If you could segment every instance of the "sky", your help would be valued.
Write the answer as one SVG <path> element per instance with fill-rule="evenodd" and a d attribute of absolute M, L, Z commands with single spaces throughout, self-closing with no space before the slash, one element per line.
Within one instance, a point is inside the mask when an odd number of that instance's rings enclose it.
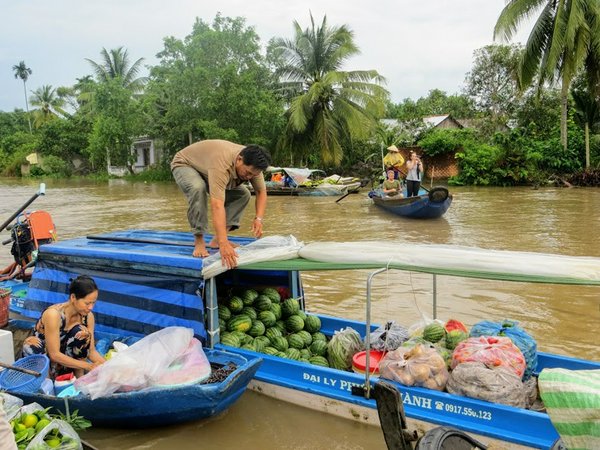
<path fill-rule="evenodd" d="M 416 100 L 436 88 L 451 94 L 461 93 L 466 73 L 472 68 L 474 50 L 493 43 L 493 27 L 505 4 L 504 0 L 379 0 L 373 2 L 361 0 L 218 0 L 98 0 L 94 2 L 77 0 L 0 0 L 0 111 L 12 111 L 16 108 L 25 109 L 23 85 L 20 79 L 15 79 L 12 67 L 23 60 L 33 71 L 27 82 L 28 98 L 32 91 L 44 85 L 70 86 L 83 76 L 93 74 L 87 59 L 101 61 L 100 50 L 126 47 L 133 62 L 142 56 L 146 65 L 157 64 L 156 54 L 163 49 L 163 38 L 171 36 L 181 40 L 190 33 L 197 17 L 210 24 L 218 13 L 231 17 L 244 17 L 248 26 L 253 26 L 265 46 L 271 37 L 293 38 L 293 21 L 297 21 L 303 29 L 309 26 L 311 13 L 318 24 L 325 14 L 330 25 L 347 25 L 352 31 L 361 53 L 349 59 L 344 70 L 376 70 L 386 78 L 392 101 L 397 103 L 408 97 Z M 521 30 L 513 41 L 524 41 L 529 30 Z"/>

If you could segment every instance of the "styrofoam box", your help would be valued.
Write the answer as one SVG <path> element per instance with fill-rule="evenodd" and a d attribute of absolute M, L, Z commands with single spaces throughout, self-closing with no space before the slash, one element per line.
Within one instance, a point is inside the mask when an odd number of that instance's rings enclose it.
<path fill-rule="evenodd" d="M 5 330 L 0 329 L 0 361 L 7 364 L 14 364 L 14 357 L 13 336 L 11 331 Z"/>

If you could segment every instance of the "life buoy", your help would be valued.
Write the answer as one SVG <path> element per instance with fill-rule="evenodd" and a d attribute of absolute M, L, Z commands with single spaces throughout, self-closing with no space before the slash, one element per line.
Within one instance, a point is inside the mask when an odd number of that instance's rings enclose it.
<path fill-rule="evenodd" d="M 428 196 L 431 202 L 436 203 L 441 203 L 445 201 L 448 197 L 449 193 L 448 189 L 444 187 L 439 186 L 433 188 L 429 191 Z"/>

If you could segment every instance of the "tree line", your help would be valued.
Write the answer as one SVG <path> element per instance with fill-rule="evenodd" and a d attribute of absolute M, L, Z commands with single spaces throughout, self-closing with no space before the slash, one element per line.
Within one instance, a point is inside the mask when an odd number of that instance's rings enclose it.
<path fill-rule="evenodd" d="M 461 93 L 450 94 L 434 88 L 425 97 L 392 102 L 383 77 L 375 70 L 342 70 L 359 51 L 350 27 L 329 25 L 326 17 L 317 22 L 311 15 L 308 27 L 294 21 L 291 38 L 273 38 L 264 47 L 256 31 L 241 17 L 231 18 L 217 15 L 210 24 L 197 18 L 190 33 L 183 40 L 167 36 L 147 77 L 139 77 L 144 59 L 132 60 L 126 48 L 102 49 L 99 60 L 88 59 L 90 73 L 76 79 L 75 85 L 65 87 L 41 86 L 27 94 L 27 83 L 33 72 L 23 60 L 12 68 L 16 79 L 23 82 L 26 109 L 0 113 L 0 173 L 18 177 L 24 158 L 35 150 L 44 157 L 44 169 L 36 168 L 32 175 L 70 176 L 74 169 L 72 162 L 75 157 L 84 161 L 78 172 L 103 174 L 109 165 L 133 166 L 132 142 L 140 135 L 155 139 L 163 150 L 161 162 L 142 176 L 152 179 L 170 178 L 168 164 L 174 153 L 194 141 L 213 138 L 260 144 L 270 149 L 278 165 L 319 167 L 364 177 L 379 170 L 382 145 L 421 146 L 424 158 L 447 152 L 455 153 L 461 173 L 449 182 L 471 184 L 512 185 L 543 182 L 551 177 L 567 177 L 581 184 L 600 184 L 600 6 L 598 0 L 550 2 L 508 1 L 496 24 L 495 36 L 509 41 L 521 21 L 537 5 L 544 6 L 526 44 L 492 44 L 476 50 Z M 458 131 L 425 127 L 424 116 L 449 114 L 466 126 Z"/>

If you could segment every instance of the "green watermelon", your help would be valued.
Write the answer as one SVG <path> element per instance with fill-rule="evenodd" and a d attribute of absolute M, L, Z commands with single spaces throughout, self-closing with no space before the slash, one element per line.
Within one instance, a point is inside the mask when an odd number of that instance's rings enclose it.
<path fill-rule="evenodd" d="M 300 350 L 301 357 L 307 359 L 307 360 L 312 356 L 313 356 L 309 349 L 305 348 Z"/>
<path fill-rule="evenodd" d="M 250 289 L 246 289 L 248 290 L 244 291 L 241 298 L 242 298 L 244 305 L 248 306 L 252 305 L 258 296 L 259 295 L 256 290 Z"/>
<path fill-rule="evenodd" d="M 288 342 L 286 338 L 282 336 L 279 336 L 272 339 L 271 343 L 272 347 L 273 347 L 282 352 L 283 352 L 289 348 L 289 346 Z"/>
<path fill-rule="evenodd" d="M 306 318 L 304 322 L 305 322 L 304 329 L 310 333 L 314 333 L 318 332 L 321 328 L 321 322 L 319 317 L 315 315 L 311 315 L 309 314 Z"/>
<path fill-rule="evenodd" d="M 247 332 L 249 336 L 256 337 L 262 335 L 264 335 L 265 331 L 265 326 L 262 322 L 258 320 L 254 320 L 251 327 Z"/>
<path fill-rule="evenodd" d="M 222 330 L 225 330 L 226 328 L 226 321 L 221 318 L 218 319 L 219 324 L 219 328 Z"/>
<path fill-rule="evenodd" d="M 311 335 L 308 331 L 304 330 L 302 330 L 296 333 L 300 336 L 301 336 L 304 341 L 304 347 L 308 347 L 312 342 L 313 339 Z"/>
<path fill-rule="evenodd" d="M 297 332 L 303 329 L 305 324 L 304 321 L 299 315 L 295 314 L 288 317 L 285 323 L 286 325 L 286 329 L 290 332 Z"/>
<path fill-rule="evenodd" d="M 272 342 L 274 338 L 283 336 L 282 332 L 277 328 L 275 327 L 270 327 L 265 330 L 265 336 Z"/>
<path fill-rule="evenodd" d="M 241 298 L 236 296 L 235 296 L 229 299 L 228 306 L 232 313 L 239 313 L 243 310 L 244 304 Z"/>
<path fill-rule="evenodd" d="M 294 298 L 290 298 L 285 300 L 284 300 L 282 304 L 282 316 L 286 318 L 294 314 L 297 314 L 300 310 L 300 308 L 298 300 Z"/>
<path fill-rule="evenodd" d="M 432 322 L 426 326 L 423 330 L 423 338 L 427 341 L 432 342 L 430 343 L 435 343 L 439 341 L 445 337 L 446 333 L 445 329 L 443 325 L 437 322 Z"/>
<path fill-rule="evenodd" d="M 274 288 L 268 287 L 264 289 L 263 288 L 262 294 L 270 298 L 270 300 L 274 303 L 280 303 L 281 299 L 279 292 Z"/>
<path fill-rule="evenodd" d="M 310 350 L 313 355 L 324 356 L 326 355 L 327 349 L 327 344 L 325 341 L 319 340 L 314 340 L 310 347 Z"/>
<path fill-rule="evenodd" d="M 450 350 L 454 350 L 458 344 L 464 340 L 466 340 L 469 336 L 468 334 L 459 329 L 456 329 L 446 333 L 446 348 Z"/>
<path fill-rule="evenodd" d="M 321 340 L 327 343 L 327 337 L 321 332 L 315 332 L 313 333 L 312 334 L 312 340 L 313 342 L 316 340 Z M 305 322 L 305 326 L 306 328 L 306 324 Z"/>
<path fill-rule="evenodd" d="M 301 356 L 301 355 L 299 350 L 295 348 L 289 348 L 284 352 L 288 358 L 294 360 L 299 360 Z"/>
<path fill-rule="evenodd" d="M 223 320 L 228 321 L 231 317 L 232 315 L 230 310 L 227 306 L 219 304 L 218 307 L 218 317 Z"/>
<path fill-rule="evenodd" d="M 282 311 L 281 306 L 279 303 L 272 303 L 270 310 L 274 315 L 276 319 L 277 320 L 281 319 L 282 315 Z"/>
<path fill-rule="evenodd" d="M 262 352 L 265 354 L 275 356 L 279 351 L 273 347 L 269 346 L 268 346 L 264 348 Z"/>
<path fill-rule="evenodd" d="M 270 310 L 272 303 L 269 297 L 268 297 L 264 295 L 259 295 L 255 301 L 254 306 L 257 310 L 262 311 L 266 311 Z"/>
<path fill-rule="evenodd" d="M 288 334 L 287 339 L 290 347 L 297 349 L 301 349 L 305 347 L 305 342 L 303 338 L 297 333 L 293 333 L 289 335 Z"/>
<path fill-rule="evenodd" d="M 248 316 L 253 320 L 256 320 L 258 315 L 256 309 L 250 306 L 246 306 L 242 309 L 241 314 L 244 314 Z"/>
<path fill-rule="evenodd" d="M 300 362 L 307 364 L 311 363 L 310 362 L 308 358 L 301 357 L 297 360 Z"/>
<path fill-rule="evenodd" d="M 261 311 L 258 315 L 258 320 L 260 320 L 265 326 L 266 327 L 270 327 L 274 325 L 275 325 L 276 321 L 275 315 L 270 311 Z"/>
<path fill-rule="evenodd" d="M 325 367 L 329 367 L 329 363 L 325 357 L 319 355 L 315 355 L 308 359 L 311 364 Z"/>
<path fill-rule="evenodd" d="M 304 311 L 300 310 L 295 314 L 299 315 L 304 321 L 306 319 L 307 315 Z"/>
<path fill-rule="evenodd" d="M 231 346 L 232 347 L 240 347 L 240 342 L 238 338 L 231 334 L 228 334 L 221 336 L 220 341 L 223 345 Z"/>
<path fill-rule="evenodd" d="M 242 349 L 253 351 L 257 351 L 254 345 L 252 344 L 245 344 L 240 347 Z"/>
<path fill-rule="evenodd" d="M 282 320 L 277 320 L 274 325 L 277 328 L 282 332 L 282 334 L 287 332 L 287 330 L 285 322 Z"/>
<path fill-rule="evenodd" d="M 270 346 L 270 340 L 267 336 L 263 335 L 260 335 L 254 338 L 254 341 L 257 345 L 257 349 L 259 345 L 258 343 L 260 343 L 260 346 L 263 348 L 267 346 Z"/>
<path fill-rule="evenodd" d="M 227 327 L 229 331 L 236 331 L 247 332 L 251 328 L 252 324 L 252 319 L 245 315 L 238 315 L 231 318 L 227 323 Z"/>

